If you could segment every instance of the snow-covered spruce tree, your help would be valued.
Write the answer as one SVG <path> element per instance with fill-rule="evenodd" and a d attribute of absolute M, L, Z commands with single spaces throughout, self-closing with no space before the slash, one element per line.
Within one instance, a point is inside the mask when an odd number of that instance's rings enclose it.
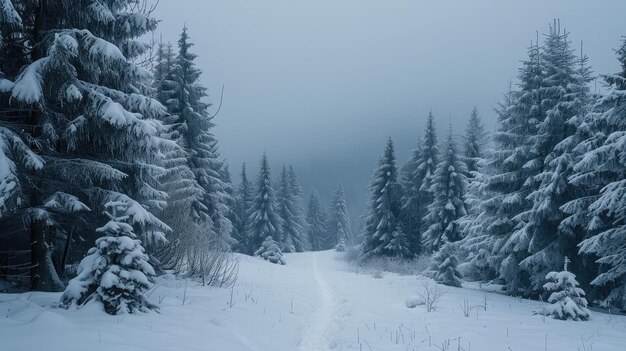
<path fill-rule="evenodd" d="M 327 215 L 321 205 L 317 192 L 313 191 L 310 196 L 307 208 L 306 222 L 307 224 L 307 234 L 312 250 L 316 251 L 323 250 L 326 236 L 327 220 Z"/>
<path fill-rule="evenodd" d="M 480 173 L 484 165 L 488 140 L 484 128 L 483 123 L 475 106 L 470 115 L 467 125 L 464 140 L 462 160 L 466 164 L 467 172 L 466 176 L 468 183 L 466 190 L 466 201 L 468 216 L 462 220 L 461 229 L 465 233 L 468 220 L 475 218 L 480 212 L 479 207 L 482 201 L 484 194 L 482 187 L 482 175 Z"/>
<path fill-rule="evenodd" d="M 270 236 L 280 241 L 281 234 L 280 229 L 282 225 L 281 219 L 277 212 L 276 203 L 272 186 L 270 171 L 267 155 L 264 153 L 261 159 L 256 188 L 256 194 L 253 201 L 249 218 L 248 235 L 248 248 L 250 252 L 254 252 L 261 247 L 264 240 Z"/>
<path fill-rule="evenodd" d="M 248 179 L 245 162 L 244 164 L 243 162 L 241 174 L 241 181 L 237 190 L 235 200 L 236 198 L 236 210 L 238 222 L 234 223 L 235 227 L 235 231 L 239 236 L 235 238 L 240 242 L 236 245 L 235 249 L 239 252 L 247 254 L 253 254 L 253 252 L 248 250 L 251 246 L 249 243 L 249 235 L 248 231 L 249 225 L 249 221 L 253 200 L 253 188 L 252 184 Z"/>
<path fill-rule="evenodd" d="M 537 134 L 532 136 L 533 145 L 531 152 L 537 157 L 531 163 L 537 167 L 526 182 L 534 187 L 528 198 L 533 202 L 532 208 L 520 216 L 523 223 L 513 236 L 520 237 L 518 245 L 525 247 L 528 256 L 519 264 L 530 276 L 532 291 L 540 292 L 547 272 L 557 270 L 565 256 L 575 257 L 578 250 L 576 246 L 584 235 L 582 228 L 574 229 L 560 224 L 566 216 L 561 209 L 564 204 L 580 195 L 577 188 L 568 183 L 567 179 L 571 174 L 574 167 L 569 138 L 575 134 L 579 118 L 585 114 L 590 95 L 587 85 L 589 81 L 588 69 L 578 61 L 571 48 L 567 33 L 560 31 L 556 23 L 546 38 L 541 54 L 544 78 L 539 92 L 542 98 L 541 106 L 545 111 L 545 119 L 538 124 Z"/>
<path fill-rule="evenodd" d="M 464 242 L 457 245 L 458 251 L 457 256 L 464 261 L 464 273 L 471 279 L 484 280 L 493 278 L 493 270 L 487 261 L 490 254 L 490 241 L 481 228 L 485 220 L 485 213 L 481 210 L 482 203 L 490 198 L 490 194 L 485 189 L 485 180 L 490 171 L 486 163 L 489 151 L 487 137 L 480 117 L 476 108 L 474 108 L 468 121 L 464 141 L 463 160 L 467 167 L 467 187 L 465 193 L 465 198 L 467 214 L 458 221 Z"/>
<path fill-rule="evenodd" d="M 570 178 L 572 183 L 576 185 L 582 184 L 597 192 L 597 196 L 592 196 L 592 204 L 588 207 L 590 219 L 585 228 L 588 232 L 587 237 L 580 244 L 580 252 L 595 258 L 600 266 L 600 273 L 591 283 L 597 287 L 599 297 L 603 298 L 603 306 L 616 306 L 626 311 L 626 238 L 624 234 L 626 229 L 626 201 L 624 195 L 626 191 L 626 144 L 626 38 L 617 53 L 621 68 L 619 73 L 604 76 L 609 90 L 607 94 L 599 99 L 593 109 L 590 121 L 590 137 L 576 147 L 588 151 L 574 167 L 574 173 Z"/>
<path fill-rule="evenodd" d="M 254 256 L 259 256 L 268 261 L 272 263 L 277 264 L 285 265 L 286 263 L 285 259 L 283 258 L 283 254 L 277 242 L 273 240 L 272 236 L 267 236 L 259 249 L 254 252 Z"/>
<path fill-rule="evenodd" d="M 481 117 L 479 115 L 478 110 L 475 106 L 467 123 L 463 153 L 463 160 L 467 167 L 468 175 L 472 178 L 472 172 L 479 172 L 479 163 L 484 158 L 487 145 L 487 135 L 485 132 Z"/>
<path fill-rule="evenodd" d="M 230 237 L 231 241 L 231 245 L 239 245 L 239 240 L 240 234 L 236 230 L 235 223 L 238 223 L 240 221 L 237 214 L 236 205 L 237 207 L 236 200 L 235 188 L 233 185 L 230 170 L 226 159 L 225 158 L 222 162 L 223 165 L 220 170 L 220 178 L 224 185 L 224 193 L 227 195 L 224 197 L 224 201 L 227 207 L 227 211 L 225 216 L 231 224 L 231 232 Z"/>
<path fill-rule="evenodd" d="M 296 206 L 296 199 L 293 187 L 290 180 L 290 176 L 286 166 L 283 166 L 280 179 L 278 186 L 277 201 L 277 210 L 281 220 L 281 227 L 280 229 L 282 240 L 280 244 L 283 252 L 294 252 L 298 249 L 302 250 L 308 244 L 304 237 L 304 230 L 298 217 Z"/>
<path fill-rule="evenodd" d="M 479 233 L 484 233 L 478 241 L 490 247 L 491 251 L 488 259 L 490 267 L 497 272 L 498 277 L 504 282 L 508 291 L 513 294 L 523 293 L 528 286 L 528 278 L 519 267 L 519 262 L 525 258 L 525 248 L 521 238 L 513 238 L 513 233 L 518 223 L 517 215 L 531 208 L 532 204 L 527 198 L 529 191 L 524 184 L 531 173 L 525 165 L 532 160 L 530 136 L 536 134 L 536 124 L 543 119 L 540 105 L 541 101 L 538 91 L 543 78 L 538 45 L 532 44 L 528 49 L 528 57 L 519 73 L 519 90 L 507 93 L 503 102 L 497 110 L 498 127 L 493 139 L 495 144 L 493 152 L 485 162 L 490 171 L 484 180 L 484 190 L 491 195 L 481 206 L 483 221 L 477 224 L 482 228 L 473 228 Z"/>
<path fill-rule="evenodd" d="M 2 43 L 10 46 L 9 52 L 20 52 L 20 58 L 2 61 L 0 69 L 5 75 L 0 86 L 10 97 L 0 108 L 25 111 L 9 122 L 19 126 L 30 146 L 46 162 L 27 173 L 31 186 L 23 191 L 25 196 L 15 220 L 25 223 L 31 239 L 31 288 L 38 290 L 58 290 L 63 288 L 51 261 L 60 249 L 50 244 L 60 237 L 68 237 L 76 223 L 84 223 L 87 229 L 100 223 L 103 204 L 123 197 L 138 213 L 147 208 L 152 211 L 164 205 L 165 194 L 153 188 L 162 169 L 153 166 L 159 163 L 163 141 L 158 137 L 164 127 L 156 120 L 166 112 L 162 105 L 142 94 L 149 90 L 150 74 L 135 63 L 135 59 L 147 51 L 148 47 L 138 39 L 156 28 L 157 21 L 140 11 L 136 0 L 96 1 L 22 1 L 2 0 L 2 38 L 10 25 L 11 39 Z M 150 213 L 145 211 L 146 216 L 132 216 L 139 238 L 148 245 L 162 242 L 164 232 L 170 229 Z M 90 207 L 93 211 L 85 213 Z"/>
<path fill-rule="evenodd" d="M 585 297 L 585 292 L 580 288 L 576 279 L 576 275 L 568 271 L 568 266 L 569 260 L 566 255 L 563 271 L 558 272 L 554 271 L 548 273 L 545 278 L 548 282 L 542 285 L 546 292 L 550 292 L 551 294 L 548 300 L 550 304 L 543 309 L 540 314 L 553 316 L 556 319 L 566 320 L 571 318 L 575 321 L 586 321 L 591 317 L 591 313 L 587 308 L 587 301 Z"/>
<path fill-rule="evenodd" d="M 481 166 L 481 171 L 475 173 L 474 179 L 472 178 L 468 188 L 470 200 L 468 200 L 469 208 L 468 214 L 459 220 L 459 224 L 463 237 L 462 241 L 457 246 L 459 259 L 464 259 L 463 266 L 464 264 L 463 274 L 472 279 L 484 281 L 492 280 L 496 277 L 497 267 L 496 262 L 492 253 L 494 247 L 495 237 L 485 230 L 485 223 L 494 223 L 496 218 L 493 213 L 483 211 L 483 203 L 490 200 L 493 193 L 486 190 L 486 179 L 492 174 L 490 169 Z"/>
<path fill-rule="evenodd" d="M 598 268 L 594 257 L 587 255 L 581 255 L 577 252 L 579 243 L 586 238 L 588 238 L 590 233 L 586 228 L 592 216 L 588 207 L 597 197 L 599 188 L 592 186 L 586 181 L 576 182 L 572 180 L 575 175 L 574 167 L 584 158 L 588 151 L 593 148 L 592 144 L 583 143 L 591 136 L 593 122 L 595 114 L 592 110 L 594 103 L 601 95 L 594 93 L 590 93 L 588 85 L 573 85 L 581 91 L 571 90 L 579 97 L 576 101 L 580 108 L 580 112 L 565 123 L 576 127 L 576 131 L 556 146 L 554 151 L 557 155 L 555 160 L 551 161 L 551 167 L 565 165 L 569 166 L 559 168 L 559 172 L 555 174 L 554 179 L 564 178 L 566 182 L 567 192 L 571 192 L 571 200 L 560 206 L 560 210 L 566 215 L 559 225 L 559 233 L 564 233 L 570 242 L 566 250 L 568 257 L 576 257 L 575 261 L 570 265 L 572 271 L 576 272 L 580 281 L 586 286 L 595 278 Z M 586 82 L 591 79 L 592 73 L 588 65 L 588 59 L 583 53 L 581 43 L 581 50 L 577 72 L 578 79 Z"/>
<path fill-rule="evenodd" d="M 418 255 L 422 252 L 421 239 L 421 235 L 423 227 L 422 220 L 425 215 L 426 207 L 422 201 L 420 196 L 420 192 L 422 180 L 419 173 L 417 172 L 421 158 L 421 140 L 418 136 L 417 146 L 413 151 L 410 158 L 401 170 L 402 199 L 402 205 L 400 215 L 400 220 L 402 229 L 406 237 L 412 257 Z"/>
<path fill-rule="evenodd" d="M 183 29 L 178 42 L 178 53 L 175 57 L 171 83 L 172 87 L 167 104 L 169 114 L 168 121 L 177 144 L 187 153 L 187 166 L 191 171 L 198 186 L 201 190 L 200 197 L 192 199 L 192 220 L 188 224 L 188 230 L 183 231 L 178 239 L 177 254 L 185 258 L 177 260 L 188 265 L 184 267 L 191 275 L 203 264 L 195 261 L 204 260 L 211 250 L 229 250 L 234 241 L 231 236 L 232 224 L 228 218 L 230 197 L 228 193 L 228 185 L 222 178 L 224 164 L 220 158 L 216 139 L 212 133 L 213 119 L 208 112 L 210 105 L 206 102 L 207 90 L 199 81 L 202 71 L 195 66 L 196 55 L 190 52 L 192 45 L 186 28 Z"/>
<path fill-rule="evenodd" d="M 292 207 L 292 212 L 294 216 L 294 220 L 297 222 L 302 230 L 302 232 L 298 233 L 300 237 L 299 240 L 294 240 L 295 250 L 299 252 L 310 250 L 311 245 L 309 241 L 309 238 L 306 233 L 306 224 L 305 215 L 303 207 L 303 191 L 294 168 L 293 166 L 289 166 L 288 175 L 289 184 L 293 200 Z"/>
<path fill-rule="evenodd" d="M 328 237 L 332 239 L 332 247 L 338 251 L 344 251 L 350 240 L 351 235 L 350 222 L 348 217 L 344 192 L 343 188 L 340 184 L 333 197 L 332 205 L 331 207 L 332 211 L 329 215 L 329 232 Z"/>
<path fill-rule="evenodd" d="M 462 239 L 462 234 L 459 225 L 459 220 L 467 214 L 465 199 L 465 190 L 467 186 L 467 182 L 466 178 L 467 170 L 465 164 L 461 161 L 453 135 L 452 129 L 452 125 L 450 124 L 445 150 L 441 160 L 436 169 L 433 180 L 431 191 L 434 195 L 434 200 L 428 207 L 428 213 L 424 219 L 425 223 L 428 225 L 428 229 L 423 233 L 423 244 L 426 250 L 433 252 L 439 250 L 445 241 L 454 242 L 458 241 Z"/>
<path fill-rule="evenodd" d="M 177 98 L 180 88 L 176 80 L 175 57 L 171 44 L 160 43 L 157 50 L 156 61 L 153 72 L 153 90 L 155 99 L 168 107 L 168 114 L 164 115 L 161 119 L 166 128 L 162 136 L 173 144 L 170 148 L 164 151 L 164 155 L 161 165 L 164 171 L 159 179 L 159 189 L 168 194 L 167 207 L 158 212 L 159 218 L 172 227 L 172 234 L 170 238 L 170 245 L 166 245 L 160 248 L 158 255 L 164 269 L 180 269 L 184 258 L 183 244 L 187 243 L 200 232 L 200 227 L 208 221 L 207 209 L 202 202 L 205 196 L 205 190 L 200 187 L 190 167 L 191 150 L 182 148 L 187 144 L 183 138 L 182 130 L 185 126 L 185 122 L 177 112 Z"/>
<path fill-rule="evenodd" d="M 424 222 L 424 218 L 427 214 L 427 207 L 433 202 L 433 195 L 431 191 L 435 170 L 438 163 L 439 153 L 433 113 L 431 111 L 428 116 L 423 142 L 419 142 L 404 170 L 402 203 L 401 220 L 403 230 L 412 256 L 418 255 L 423 251 L 422 242 L 422 234 L 428 229 L 428 225 Z"/>
<path fill-rule="evenodd" d="M 366 258 L 373 256 L 410 257 L 410 252 L 407 240 L 400 226 L 399 219 L 401 204 L 401 188 L 397 180 L 397 169 L 393 143 L 389 137 L 383 154 L 380 158 L 369 186 L 369 197 L 367 214 L 365 221 L 364 236 L 365 240 L 362 249 L 362 256 Z"/>
<path fill-rule="evenodd" d="M 166 107 L 169 101 L 175 94 L 177 86 L 174 80 L 175 54 L 171 43 L 165 43 L 159 42 L 154 60 L 153 75 L 153 96 Z"/>
<path fill-rule="evenodd" d="M 434 195 L 432 192 L 432 187 L 435 170 L 439 162 L 439 149 L 437 143 L 436 132 L 433 113 L 431 111 L 428 116 L 425 133 L 420 154 L 419 162 L 417 162 L 417 178 L 421 180 L 420 191 L 420 203 L 426 208 L 434 199 Z M 424 224 L 425 227 L 421 229 L 426 230 L 426 224 Z"/>
<path fill-rule="evenodd" d="M 43 168 L 44 163 L 43 159 L 34 153 L 25 141 L 27 136 L 17 122 L 12 121 L 9 109 L 14 109 L 8 105 L 5 96 L 0 96 L 0 219 L 5 219 L 15 216 L 18 210 L 26 200 L 28 189 L 28 175 Z M 21 51 L 21 45 L 12 34 L 23 29 L 23 22 L 12 1 L 0 1 L 0 94 L 5 93 L 10 90 L 12 83 L 9 79 L 17 76 L 19 70 L 26 62 L 26 57 Z"/>
<path fill-rule="evenodd" d="M 435 281 L 441 284 L 457 287 L 461 287 L 461 275 L 457 268 L 458 264 L 458 259 L 456 253 L 458 249 L 456 246 L 458 243 L 452 243 L 444 236 L 442 240 L 442 247 L 433 255 L 430 270 Z"/>
<path fill-rule="evenodd" d="M 107 210 L 103 213 L 109 218 L 109 222 L 95 230 L 102 236 L 96 240 L 95 247 L 89 250 L 88 254 L 81 262 L 78 269 L 78 276 L 71 280 L 61 298 L 61 306 L 67 308 L 72 304 L 83 305 L 94 299 L 103 305 L 104 309 L 108 314 L 133 313 L 137 311 L 143 312 L 157 307 L 148 301 L 144 294 L 152 285 L 152 280 L 155 273 L 141 244 L 129 223 L 132 215 L 127 212 L 129 205 L 125 202 L 109 202 L 104 205 Z"/>

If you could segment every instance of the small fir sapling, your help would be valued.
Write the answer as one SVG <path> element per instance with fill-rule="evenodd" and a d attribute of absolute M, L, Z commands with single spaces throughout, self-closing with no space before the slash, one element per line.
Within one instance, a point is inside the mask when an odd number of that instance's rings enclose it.
<path fill-rule="evenodd" d="M 123 202 L 109 202 L 104 205 L 107 209 L 103 214 L 110 219 L 107 223 L 95 231 L 103 235 L 96 240 L 95 246 L 88 251 L 88 255 L 81 261 L 78 270 L 78 276 L 71 280 L 61 298 L 61 307 L 67 308 L 73 304 L 80 306 L 94 299 L 103 305 L 105 312 L 112 315 L 123 313 L 143 312 L 158 308 L 147 300 L 144 294 L 151 287 L 155 273 L 153 268 L 149 263 L 149 258 L 134 232 L 133 227 L 128 223 L 130 219 L 127 213 L 128 205 Z"/>
<path fill-rule="evenodd" d="M 254 254 L 255 256 L 259 256 L 268 261 L 272 263 L 277 264 L 285 265 L 287 263 L 283 257 L 282 251 L 278 245 L 271 236 L 268 236 L 263 242 L 261 246 Z"/>
<path fill-rule="evenodd" d="M 458 270 L 458 261 L 455 250 L 456 251 L 454 243 L 448 242 L 444 236 L 443 241 L 444 243 L 441 249 L 433 255 L 431 268 L 433 279 L 437 282 L 448 286 L 461 287 L 462 280 L 461 279 L 461 274 Z"/>
<path fill-rule="evenodd" d="M 566 320 L 570 318 L 576 321 L 580 320 L 585 321 L 589 319 L 591 314 L 587 307 L 587 301 L 585 298 L 585 293 L 582 289 L 578 287 L 578 283 L 574 274 L 568 271 L 568 263 L 572 262 L 565 256 L 564 270 L 560 272 L 551 272 L 546 275 L 548 282 L 544 285 L 544 289 L 552 293 L 547 301 L 551 304 L 543 309 L 540 314 L 553 316 L 556 319 Z"/>

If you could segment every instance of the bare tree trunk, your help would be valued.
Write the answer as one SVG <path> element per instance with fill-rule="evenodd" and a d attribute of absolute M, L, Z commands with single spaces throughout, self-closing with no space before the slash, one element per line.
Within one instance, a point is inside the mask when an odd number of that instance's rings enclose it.
<path fill-rule="evenodd" d="M 52 249 L 48 244 L 46 238 L 46 228 L 45 219 L 41 218 L 38 214 L 31 212 L 30 217 L 31 262 L 32 263 L 30 285 L 31 290 L 46 291 L 63 291 L 63 284 L 59 278 L 51 258 Z M 33 62 L 45 56 L 45 49 L 41 44 L 47 28 L 47 8 L 48 0 L 39 0 L 39 6 L 35 21 L 34 31 L 34 49 L 32 55 Z M 35 171 L 34 178 L 34 185 L 32 189 L 30 207 L 36 210 L 44 205 L 41 192 L 41 188 L 43 183 L 43 173 L 40 171 Z M 35 138 L 40 135 L 39 123 L 41 112 L 33 111 L 31 117 L 31 123 L 33 127 L 33 135 Z"/>

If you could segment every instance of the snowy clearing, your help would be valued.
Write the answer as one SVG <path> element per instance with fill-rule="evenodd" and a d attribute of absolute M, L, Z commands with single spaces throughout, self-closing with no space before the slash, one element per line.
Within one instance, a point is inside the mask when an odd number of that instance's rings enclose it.
<path fill-rule="evenodd" d="M 626 342 L 626 317 L 595 312 L 589 322 L 560 321 L 531 314 L 546 304 L 540 302 L 517 299 L 494 293 L 487 294 L 487 311 L 473 306 L 484 304 L 484 293 L 468 283 L 468 289 L 448 288 L 434 312 L 427 313 L 424 306 L 408 309 L 404 301 L 417 293 L 417 277 L 385 273 L 378 279 L 366 274 L 358 274 L 333 251 L 286 254 L 287 266 L 274 265 L 256 258 L 241 256 L 240 276 L 233 290 L 204 287 L 192 282 L 176 279 L 159 278 L 158 286 L 150 295 L 150 300 L 161 304 L 160 313 L 114 316 L 98 311 L 98 306 L 92 304 L 81 310 L 66 310 L 54 308 L 61 294 L 49 293 L 0 294 L 0 338 L 7 350 L 37 350 L 46 344 L 50 350 L 300 350 L 523 350 L 622 350 Z M 463 311 L 464 298 L 472 308 L 470 316 L 465 318 Z M 29 337 L 31 329 L 39 331 L 36 338 Z"/>

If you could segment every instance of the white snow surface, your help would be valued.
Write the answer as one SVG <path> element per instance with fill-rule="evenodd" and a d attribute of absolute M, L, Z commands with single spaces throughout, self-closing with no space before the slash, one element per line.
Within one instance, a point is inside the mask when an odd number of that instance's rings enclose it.
<path fill-rule="evenodd" d="M 113 316 L 106 315 L 97 304 L 91 304 L 79 310 L 55 308 L 61 293 L 0 294 L 0 338 L 3 350 L 40 350 L 43 345 L 49 350 L 77 351 L 92 350 L 261 350 L 276 351 L 373 350 L 440 350 L 449 343 L 448 350 L 569 350 L 623 350 L 626 343 L 626 316 L 611 315 L 595 312 L 590 322 L 563 321 L 532 314 L 547 304 L 541 302 L 518 299 L 495 293 L 487 293 L 487 311 L 474 307 L 469 318 L 463 316 L 464 298 L 472 305 L 484 304 L 484 293 L 474 284 L 465 284 L 466 288 L 448 288 L 435 311 L 427 314 L 424 305 L 410 309 L 405 306 L 405 300 L 418 292 L 417 277 L 384 273 L 380 279 L 358 272 L 339 257 L 343 254 L 335 251 L 324 252 L 286 254 L 287 266 L 275 265 L 258 258 L 241 256 L 239 279 L 232 290 L 232 306 L 230 305 L 231 289 L 203 287 L 196 282 L 165 276 L 158 279 L 156 288 L 148 297 L 154 303 L 160 303 L 160 313 Z"/>

